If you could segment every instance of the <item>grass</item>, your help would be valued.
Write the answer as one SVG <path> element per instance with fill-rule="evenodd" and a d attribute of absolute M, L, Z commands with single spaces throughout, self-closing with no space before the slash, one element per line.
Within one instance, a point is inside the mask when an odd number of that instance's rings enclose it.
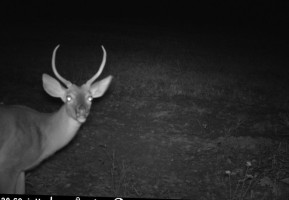
<path fill-rule="evenodd" d="M 259 153 L 256 158 L 251 161 L 247 161 L 244 167 L 241 166 L 231 171 L 227 169 L 225 172 L 228 177 L 225 181 L 228 185 L 229 191 L 228 199 L 265 199 L 269 198 L 274 199 L 287 199 L 288 191 L 281 184 L 287 184 L 288 176 L 288 168 L 286 167 L 288 163 L 288 149 L 283 146 L 288 144 L 280 142 L 280 143 L 268 144 L 265 146 L 263 146 L 263 157 Z M 267 191 L 263 190 L 268 187 Z"/>

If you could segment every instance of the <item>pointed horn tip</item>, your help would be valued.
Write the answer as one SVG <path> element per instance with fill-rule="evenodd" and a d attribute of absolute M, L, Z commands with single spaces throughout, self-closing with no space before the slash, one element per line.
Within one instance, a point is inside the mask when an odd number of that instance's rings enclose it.
<path fill-rule="evenodd" d="M 102 50 L 105 52 L 106 52 L 106 51 L 103 45 L 101 45 Z"/>
<path fill-rule="evenodd" d="M 60 46 L 60 44 L 58 44 L 55 48 L 56 51 Z"/>

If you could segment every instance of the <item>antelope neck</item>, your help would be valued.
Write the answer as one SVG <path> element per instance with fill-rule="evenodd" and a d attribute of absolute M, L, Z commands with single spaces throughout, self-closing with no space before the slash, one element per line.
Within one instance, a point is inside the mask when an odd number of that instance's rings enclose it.
<path fill-rule="evenodd" d="M 81 125 L 82 124 L 72 118 L 68 115 L 64 104 L 57 112 L 53 113 L 48 117 L 46 125 L 43 129 L 43 135 L 45 139 L 44 146 L 44 151 L 42 156 L 40 157 L 45 158 L 54 153 L 69 143 L 76 134 Z"/>

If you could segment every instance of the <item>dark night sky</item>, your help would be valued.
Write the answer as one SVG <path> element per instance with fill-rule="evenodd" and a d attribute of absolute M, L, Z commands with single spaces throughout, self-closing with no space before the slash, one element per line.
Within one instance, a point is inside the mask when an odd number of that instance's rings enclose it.
<path fill-rule="evenodd" d="M 7 24 L 20 23 L 37 23 L 43 25 L 48 22 L 55 23 L 76 23 L 74 24 L 89 23 L 91 24 L 99 22 L 103 23 L 118 22 L 145 23 L 175 25 L 188 24 L 192 26 L 210 25 L 219 26 L 249 26 L 272 27 L 276 26 L 286 28 L 288 25 L 289 19 L 288 15 L 289 11 L 289 3 L 272 1 L 189 1 L 173 1 L 166 0 L 156 1 L 93 1 L 70 1 L 27 1 L 14 0 L 10 1 L 1 2 L 1 23 Z"/>

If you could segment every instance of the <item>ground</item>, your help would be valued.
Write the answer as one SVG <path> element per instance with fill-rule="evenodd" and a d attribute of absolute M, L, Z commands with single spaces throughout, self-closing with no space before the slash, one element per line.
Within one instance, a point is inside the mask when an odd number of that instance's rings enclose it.
<path fill-rule="evenodd" d="M 215 199 L 285 199 L 288 194 L 288 130 L 289 126 L 288 103 L 288 86 L 286 66 L 288 61 L 283 50 L 287 43 L 280 39 L 275 39 L 267 35 L 259 36 L 257 32 L 248 36 L 244 33 L 210 33 L 205 30 L 188 32 L 160 29 L 156 31 L 145 30 L 140 27 L 132 29 L 116 29 L 108 26 L 100 31 L 94 28 L 82 30 L 72 29 L 43 31 L 43 29 L 31 28 L 20 33 L 18 29 L 8 30 L 3 35 L 1 41 L 1 101 L 5 104 L 23 104 L 43 112 L 53 112 L 61 106 L 61 100 L 55 100 L 44 93 L 41 82 L 41 73 L 51 74 L 50 61 L 53 48 L 60 42 L 57 58 L 57 66 L 61 74 L 77 84 L 83 83 L 96 71 L 102 57 L 100 45 L 105 45 L 109 59 L 102 78 L 110 74 L 114 76 L 113 83 L 105 96 L 94 101 L 90 116 L 71 143 L 31 171 L 26 173 L 26 187 L 29 194 L 140 197 L 158 198 Z"/>

